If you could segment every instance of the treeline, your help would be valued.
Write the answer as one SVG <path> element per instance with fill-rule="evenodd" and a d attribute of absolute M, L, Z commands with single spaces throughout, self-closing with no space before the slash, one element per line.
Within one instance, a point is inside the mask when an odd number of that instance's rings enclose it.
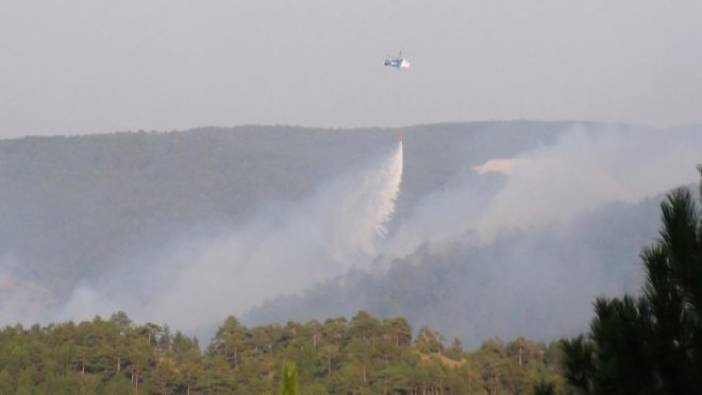
<path fill-rule="evenodd" d="M 562 357 L 558 343 L 546 344 L 519 339 L 509 342 L 490 340 L 473 352 L 465 352 L 458 338 L 447 344 L 440 334 L 426 327 L 419 330 L 416 336 L 404 318 L 378 319 L 362 311 L 349 320 L 343 318 L 247 328 L 234 317 L 226 318 L 209 344 L 201 350 L 197 339 L 155 324 L 136 325 L 120 311 L 107 319 L 97 317 L 89 322 L 7 327 L 0 331 L 0 394 L 275 394 L 280 387 L 281 368 L 286 360 L 296 365 L 301 394 L 405 394 L 409 395 L 446 394 L 528 394 L 539 384 L 548 391 L 562 388 L 559 368 Z"/>

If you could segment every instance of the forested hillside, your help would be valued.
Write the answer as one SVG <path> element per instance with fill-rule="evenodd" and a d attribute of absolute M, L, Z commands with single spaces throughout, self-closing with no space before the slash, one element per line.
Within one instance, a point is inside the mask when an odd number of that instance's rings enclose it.
<path fill-rule="evenodd" d="M 488 337 L 497 336 L 508 338 L 517 334 L 540 340 L 554 339 L 565 334 L 578 333 L 582 327 L 582 317 L 589 313 L 591 306 L 589 295 L 596 295 L 604 290 L 609 293 L 636 287 L 640 280 L 639 257 L 640 247 L 650 242 L 657 234 L 658 223 L 657 208 L 662 195 L 633 205 L 623 204 L 608 205 L 577 219 L 572 223 L 535 230 L 505 234 L 489 245 L 455 244 L 438 251 L 425 247 L 404 258 L 394 260 L 388 270 L 380 274 L 357 271 L 319 285 L 300 295 L 281 296 L 254 309 L 244 316 L 245 321 L 258 324 L 284 321 L 288 319 L 308 320 L 335 314 L 352 314 L 360 308 L 381 316 L 401 314 L 415 324 L 436 327 L 449 336 L 461 338 L 468 346 L 475 347 Z"/>
<path fill-rule="evenodd" d="M 235 313 L 247 326 L 302 321 L 367 311 L 382 318 L 403 315 L 415 327 L 429 325 L 473 348 L 489 337 L 513 338 L 521 336 L 543 341 L 584 331 L 592 297 L 638 290 L 642 278 L 637 266 L 639 249 L 657 234 L 655 206 L 667 190 L 695 180 L 694 167 L 702 150 L 702 135 L 698 126 L 660 130 L 639 126 L 573 122 L 536 122 L 518 121 L 428 125 L 403 128 L 404 143 L 397 144 L 397 129 L 321 129 L 251 126 L 200 129 L 181 132 L 145 132 L 66 137 L 33 137 L 0 141 L 0 324 L 78 320 L 122 310 L 141 321 L 168 322 L 192 335 L 210 338 L 220 317 Z M 382 182 L 390 158 L 394 164 L 391 194 Z M 382 215 L 366 210 L 381 207 Z"/>
<path fill-rule="evenodd" d="M 132 323 L 124 313 L 117 313 L 108 318 L 76 323 L 68 322 L 29 327 L 15 326 L 0 330 L 0 394 L 150 394 L 276 394 L 279 388 L 281 368 L 285 360 L 297 365 L 299 385 L 303 394 L 529 394 L 539 382 L 562 386 L 560 367 L 561 352 L 557 345 L 532 342 L 521 338 L 513 341 L 488 340 L 474 352 L 465 352 L 459 339 L 448 341 L 437 332 L 427 327 L 420 328 L 416 337 L 407 321 L 400 317 L 380 320 L 364 312 L 359 312 L 352 319 L 332 318 L 325 320 L 246 328 L 234 317 L 227 318 L 218 329 L 213 339 L 200 351 L 198 341 L 164 325 Z"/>
<path fill-rule="evenodd" d="M 193 237 L 216 234 L 220 230 L 240 226 L 268 205 L 297 201 L 340 173 L 394 142 L 398 130 L 382 129 L 341 130 L 253 126 L 232 128 L 210 128 L 168 133 L 145 132 L 66 137 L 32 137 L 0 141 L 0 267 L 0 276 L 11 274 L 14 281 L 21 279 L 44 289 L 51 298 L 62 301 L 80 281 L 89 281 L 110 271 L 142 266 L 162 253 L 165 245 Z M 508 156 L 551 139 L 566 127 L 564 123 L 499 123 L 447 124 L 405 128 L 405 148 L 407 159 L 398 211 L 405 212 L 418 197 L 446 183 L 453 174 L 496 156 Z"/>

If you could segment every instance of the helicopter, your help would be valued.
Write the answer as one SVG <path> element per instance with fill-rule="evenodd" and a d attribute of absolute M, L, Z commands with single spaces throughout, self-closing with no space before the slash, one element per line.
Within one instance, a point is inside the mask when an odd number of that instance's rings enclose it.
<path fill-rule="evenodd" d="M 397 56 L 387 56 L 384 62 L 384 66 L 390 67 L 398 69 L 410 69 L 411 65 L 408 60 L 404 58 L 401 50 Z"/>

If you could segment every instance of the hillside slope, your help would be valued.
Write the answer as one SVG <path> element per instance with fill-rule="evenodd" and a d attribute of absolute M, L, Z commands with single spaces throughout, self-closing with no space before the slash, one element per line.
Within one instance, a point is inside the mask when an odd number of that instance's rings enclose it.
<path fill-rule="evenodd" d="M 701 127 L 660 130 L 636 126 L 567 122 L 530 122 L 522 121 L 427 125 L 403 128 L 404 145 L 396 144 L 397 129 L 336 130 L 275 127 L 206 128 L 181 132 L 33 138 L 0 141 L 0 304 L 0 323 L 79 319 L 123 309 L 138 320 L 168 322 L 190 332 L 215 327 L 215 320 L 233 312 L 249 323 L 281 322 L 347 314 L 363 309 L 382 316 L 405 314 L 415 326 L 428 324 L 471 345 L 493 335 L 508 338 L 524 335 L 545 340 L 583 330 L 593 296 L 638 289 L 638 252 L 656 235 L 656 205 L 666 190 L 693 181 L 702 146 Z M 369 191 L 385 160 L 390 147 L 398 148 L 402 177 L 396 204 L 384 197 L 384 213 L 394 213 L 389 223 L 370 223 L 388 230 L 384 237 L 362 235 L 363 248 L 355 248 L 353 226 L 369 227 L 354 205 L 360 197 L 365 208 L 383 191 Z"/>
<path fill-rule="evenodd" d="M 197 233 L 208 233 L 243 223 L 267 204 L 294 201 L 312 192 L 322 183 L 394 141 L 396 131 L 379 129 L 335 130 L 254 126 L 231 128 L 208 128 L 172 133 L 136 133 L 67 137 L 34 137 L 0 141 L 0 246 L 5 268 L 12 266 L 14 271 L 38 284 L 49 284 L 59 297 L 64 296 L 80 281 L 93 278 L 117 267 L 142 263 L 161 251 L 163 244 Z M 479 163 L 495 155 L 510 155 L 552 137 L 564 125 L 523 122 L 499 124 L 452 124 L 404 128 L 407 161 L 400 207 L 408 207 L 421 194 L 438 187 L 460 168 Z"/>

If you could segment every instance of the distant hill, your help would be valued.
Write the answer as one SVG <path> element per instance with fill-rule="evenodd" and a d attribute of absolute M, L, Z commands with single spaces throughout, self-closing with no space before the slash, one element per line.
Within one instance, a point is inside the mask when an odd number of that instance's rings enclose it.
<path fill-rule="evenodd" d="M 61 299 L 79 282 L 121 266 L 141 264 L 168 242 L 196 232 L 206 233 L 243 223 L 265 204 L 299 199 L 346 168 L 394 141 L 397 130 L 381 129 L 337 130 L 252 126 L 231 128 L 206 128 L 167 133 L 145 132 L 67 137 L 32 137 L 0 141 L 0 257 L 19 263 L 15 269 L 33 282 L 47 286 Z M 418 196 L 438 187 L 459 169 L 498 156 L 510 155 L 550 139 L 568 125 L 563 123 L 514 122 L 504 123 L 445 124 L 403 128 L 407 161 L 400 207 L 409 207 Z"/>
<path fill-rule="evenodd" d="M 546 340 L 582 330 L 591 311 L 592 296 L 638 289 L 638 252 L 657 234 L 657 204 L 668 189 L 695 180 L 694 164 L 702 150 L 702 128 L 694 126 L 663 130 L 637 126 L 574 122 L 516 121 L 436 124 L 400 128 L 404 135 L 404 167 L 400 192 L 387 237 L 370 267 L 364 266 L 311 287 L 298 296 L 270 292 L 269 299 L 240 318 L 248 324 L 303 320 L 368 311 L 381 317 L 405 314 L 416 328 L 426 324 L 473 346 L 486 338 L 526 336 Z M 180 132 L 143 132 L 67 137 L 30 137 L 0 142 L 0 325 L 28 316 L 61 321 L 72 316 L 48 316 L 70 302 L 73 309 L 89 317 L 105 298 L 119 307 L 122 296 L 135 306 L 180 292 L 171 281 L 188 284 L 179 271 L 191 265 L 202 286 L 193 292 L 207 294 L 209 281 L 218 281 L 220 290 L 248 284 L 266 285 L 265 278 L 248 278 L 237 270 L 241 263 L 216 249 L 213 259 L 225 260 L 226 272 L 200 273 L 214 266 L 197 266 L 197 260 L 169 264 L 174 246 L 188 250 L 190 240 L 220 240 L 266 216 L 270 225 L 336 179 L 383 153 L 395 143 L 398 129 L 318 129 L 278 126 L 244 126 L 232 128 L 203 128 Z M 282 248 L 256 236 L 234 240 L 261 250 Z M 185 329 L 189 313 L 208 306 L 186 306 L 173 323 Z M 297 274 L 294 262 L 265 275 L 286 276 Z M 225 308 L 234 303 L 235 291 L 215 300 Z M 113 293 L 90 299 L 108 283 Z M 153 311 L 127 312 L 143 321 Z M 199 322 L 193 326 L 215 328 L 215 322 Z M 276 235 L 278 241 L 296 235 L 283 233 Z M 174 301 L 177 315 L 184 301 Z M 496 158 L 479 171 L 474 168 Z"/>

